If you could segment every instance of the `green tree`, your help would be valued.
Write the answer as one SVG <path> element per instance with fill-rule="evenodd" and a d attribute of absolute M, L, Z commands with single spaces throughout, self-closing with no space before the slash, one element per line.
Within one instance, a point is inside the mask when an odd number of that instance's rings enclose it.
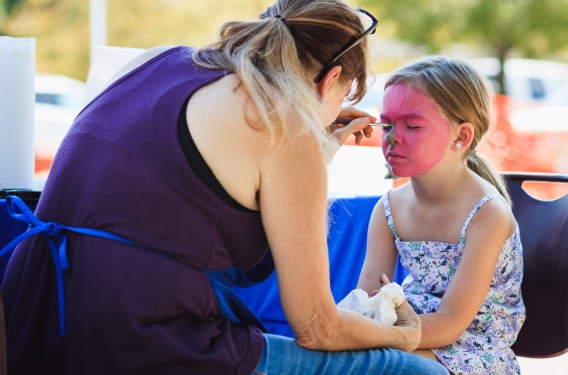
<path fill-rule="evenodd" d="M 19 0 L 3 0 L 5 10 L 7 14 L 10 14 L 14 6 Z"/>
<path fill-rule="evenodd" d="M 2 25 L 3 27 L 3 22 L 6 17 L 11 13 L 15 4 L 19 2 L 22 0 L 0 0 L 0 36 L 4 35 Z"/>
<path fill-rule="evenodd" d="M 452 43 L 459 42 L 490 48 L 501 63 L 501 71 L 496 79 L 504 89 L 503 63 L 512 50 L 518 51 L 526 57 L 540 57 L 568 46 L 568 35 L 566 31 L 568 24 L 568 0 L 400 0 L 358 0 L 360 5 L 376 12 L 397 37 L 415 43 L 428 45 L 434 51 L 438 51 Z"/>

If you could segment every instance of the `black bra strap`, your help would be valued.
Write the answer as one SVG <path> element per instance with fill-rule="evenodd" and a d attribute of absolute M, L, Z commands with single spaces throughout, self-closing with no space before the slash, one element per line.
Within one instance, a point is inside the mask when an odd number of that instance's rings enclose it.
<path fill-rule="evenodd" d="M 187 160 L 191 168 L 198 177 L 212 192 L 230 207 L 243 211 L 256 212 L 243 206 L 230 196 L 219 182 L 207 164 L 197 148 L 193 139 L 189 131 L 186 116 L 186 111 L 188 102 L 186 102 L 181 111 L 179 116 L 177 128 L 178 141 Z"/>

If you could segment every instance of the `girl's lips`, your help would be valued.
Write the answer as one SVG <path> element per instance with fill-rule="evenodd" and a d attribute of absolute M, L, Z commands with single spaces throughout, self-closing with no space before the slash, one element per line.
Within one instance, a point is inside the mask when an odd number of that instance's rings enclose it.
<path fill-rule="evenodd" d="M 397 153 L 390 152 L 387 154 L 387 158 L 403 158 L 405 157 Z"/>

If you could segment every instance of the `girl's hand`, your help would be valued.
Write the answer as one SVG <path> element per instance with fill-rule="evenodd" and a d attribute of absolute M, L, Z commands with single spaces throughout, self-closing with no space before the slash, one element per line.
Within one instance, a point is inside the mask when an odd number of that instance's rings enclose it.
<path fill-rule="evenodd" d="M 360 145 L 363 137 L 369 138 L 372 136 L 373 128 L 367 124 L 371 122 L 375 122 L 378 120 L 366 112 L 361 111 L 352 107 L 344 107 L 340 112 L 338 117 L 342 119 L 353 120 L 348 124 L 338 124 L 334 123 L 328 127 L 328 129 L 342 145 L 350 135 L 354 134 L 356 139 L 355 141 L 357 145 Z"/>
<path fill-rule="evenodd" d="M 395 323 L 394 326 L 404 329 L 407 339 L 408 345 L 404 350 L 410 352 L 415 350 L 421 342 L 421 321 L 418 315 L 414 311 L 408 302 L 405 299 L 400 306 L 395 308 L 398 319 Z M 381 287 L 390 284 L 390 282 L 386 275 L 382 274 L 380 278 Z M 380 290 L 375 290 L 371 292 L 370 297 L 372 297 L 377 294 Z"/>

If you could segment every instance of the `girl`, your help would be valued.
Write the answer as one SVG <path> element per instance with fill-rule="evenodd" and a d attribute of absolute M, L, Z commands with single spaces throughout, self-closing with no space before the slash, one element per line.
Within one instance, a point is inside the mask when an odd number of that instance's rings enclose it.
<path fill-rule="evenodd" d="M 520 292 L 523 270 L 522 248 L 517 225 L 510 208 L 511 203 L 502 179 L 492 166 L 476 152 L 476 147 L 492 123 L 492 95 L 489 82 L 464 61 L 439 57 L 430 57 L 414 62 L 393 73 L 386 83 L 381 122 L 386 123 L 382 136 L 383 153 L 394 174 L 403 177 L 410 177 L 410 183 L 392 190 L 377 203 L 370 221 L 367 252 L 358 287 L 370 292 L 393 277 L 398 254 L 409 275 L 402 284 L 407 299 L 422 319 L 422 339 L 415 353 L 439 361 L 455 374 L 519 374 L 520 370 L 511 347 L 525 319 L 525 309 Z"/>

